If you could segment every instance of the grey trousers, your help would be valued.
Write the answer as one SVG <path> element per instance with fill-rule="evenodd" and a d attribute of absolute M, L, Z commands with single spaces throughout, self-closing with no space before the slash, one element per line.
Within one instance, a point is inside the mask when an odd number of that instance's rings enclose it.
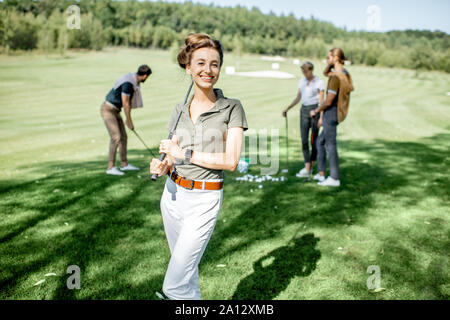
<path fill-rule="evenodd" d="M 328 154 L 330 169 L 330 175 L 333 179 L 340 180 L 339 164 L 339 160 L 337 148 L 337 139 L 336 141 L 338 121 L 337 114 L 337 106 L 332 106 L 325 110 L 323 115 L 322 124 L 323 129 L 319 136 L 317 141 L 318 157 L 318 171 L 326 171 L 326 166 L 327 156 Z"/>
<path fill-rule="evenodd" d="M 300 129 L 302 144 L 302 150 L 305 163 L 309 163 L 312 161 L 316 161 L 317 157 L 317 151 L 316 142 L 319 130 L 318 126 L 318 122 L 320 115 L 318 114 L 312 119 L 310 115 L 310 111 L 314 110 L 319 105 L 315 104 L 315 105 L 306 106 L 302 105 L 300 112 Z M 309 132 L 311 128 L 312 141 L 311 146 L 311 151 L 310 153 L 309 140 Z"/>

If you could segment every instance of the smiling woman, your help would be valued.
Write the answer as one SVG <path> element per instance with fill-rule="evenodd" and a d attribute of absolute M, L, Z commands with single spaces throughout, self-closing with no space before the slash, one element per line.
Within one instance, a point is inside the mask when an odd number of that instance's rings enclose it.
<path fill-rule="evenodd" d="M 191 34 L 186 38 L 185 43 L 178 56 L 179 65 L 191 76 L 194 84 L 194 95 L 184 104 L 177 105 L 174 109 L 167 125 L 169 131 L 181 111 L 178 124 L 171 140 L 162 140 L 159 151 L 167 155 L 163 161 L 154 158 L 150 165 L 150 173 L 161 175 L 169 173 L 161 200 L 161 208 L 164 226 L 171 253 L 171 257 L 164 281 L 163 292 L 169 299 L 202 299 L 198 282 L 198 265 L 213 231 L 221 208 L 223 196 L 223 170 L 234 171 L 239 161 L 243 138 L 243 131 L 248 129 L 244 110 L 239 100 L 226 98 L 221 90 L 213 88 L 220 76 L 220 69 L 223 63 L 223 51 L 220 42 L 205 34 Z"/>

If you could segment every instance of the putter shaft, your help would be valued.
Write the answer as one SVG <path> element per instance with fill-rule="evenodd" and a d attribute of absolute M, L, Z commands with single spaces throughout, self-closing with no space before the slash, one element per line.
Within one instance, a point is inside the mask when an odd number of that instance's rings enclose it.
<path fill-rule="evenodd" d="M 180 108 L 180 110 L 178 114 L 175 122 L 172 127 L 168 137 L 169 140 L 172 139 L 174 133 L 182 113 L 183 109 L 184 108 Z M 185 106 L 189 96 L 191 90 L 193 86 L 194 82 L 192 81 L 189 87 L 186 95 L 184 100 L 183 107 Z M 165 159 L 166 155 L 165 153 L 162 153 L 159 160 L 162 162 Z M 158 175 L 157 174 L 153 174 L 151 177 L 151 180 L 156 181 L 158 177 Z"/>
<path fill-rule="evenodd" d="M 146 144 L 136 131 L 134 129 L 132 130 L 137 137 L 142 143 L 145 147 L 151 154 L 154 157 L 156 157 L 149 147 Z"/>

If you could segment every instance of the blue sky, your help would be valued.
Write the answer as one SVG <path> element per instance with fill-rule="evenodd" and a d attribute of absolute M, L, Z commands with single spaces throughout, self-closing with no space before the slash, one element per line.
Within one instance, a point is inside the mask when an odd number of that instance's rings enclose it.
<path fill-rule="evenodd" d="M 297 18 L 303 17 L 308 18 L 312 15 L 318 19 L 328 21 L 339 27 L 347 27 L 348 30 L 363 30 L 382 31 L 412 29 L 440 30 L 450 33 L 450 0 L 427 0 L 429 1 L 407 0 L 343 0 L 339 1 L 325 0 L 311 0 L 307 1 L 303 0 L 245 0 L 193 0 L 194 3 L 213 4 L 223 6 L 233 6 L 240 5 L 250 8 L 254 6 L 259 8 L 262 12 L 267 13 L 271 11 L 277 14 L 288 14 L 292 12 Z M 368 13 L 367 9 L 373 5 L 378 6 Z M 170 0 L 168 1 L 185 2 L 181 0 Z"/>

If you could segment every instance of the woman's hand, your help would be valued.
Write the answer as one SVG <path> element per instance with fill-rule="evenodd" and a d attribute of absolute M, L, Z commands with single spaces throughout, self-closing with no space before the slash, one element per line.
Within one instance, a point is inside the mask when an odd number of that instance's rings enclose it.
<path fill-rule="evenodd" d="M 166 158 L 161 162 L 159 159 L 153 158 L 150 164 L 150 174 L 157 174 L 158 176 L 162 176 L 166 174 L 171 166 L 172 166 L 172 161 L 171 163 L 170 159 Z"/>
<path fill-rule="evenodd" d="M 315 117 L 316 113 L 316 111 L 315 110 L 311 110 L 310 113 L 310 117 L 313 118 Z"/>
<path fill-rule="evenodd" d="M 332 63 L 330 63 L 332 64 L 328 63 L 325 69 L 323 75 L 324 73 L 324 76 L 328 77 L 329 75 L 329 74 L 334 66 Z"/>
<path fill-rule="evenodd" d="M 159 149 L 159 153 L 164 153 L 178 159 L 184 159 L 185 156 L 183 151 L 179 145 L 175 142 L 172 140 L 166 139 L 161 141 Z"/>
<path fill-rule="evenodd" d="M 322 117 L 321 115 L 318 121 L 318 127 L 319 129 L 322 125 Z"/>
<path fill-rule="evenodd" d="M 288 109 L 287 109 L 282 112 L 282 116 L 285 117 L 287 116 Z"/>

